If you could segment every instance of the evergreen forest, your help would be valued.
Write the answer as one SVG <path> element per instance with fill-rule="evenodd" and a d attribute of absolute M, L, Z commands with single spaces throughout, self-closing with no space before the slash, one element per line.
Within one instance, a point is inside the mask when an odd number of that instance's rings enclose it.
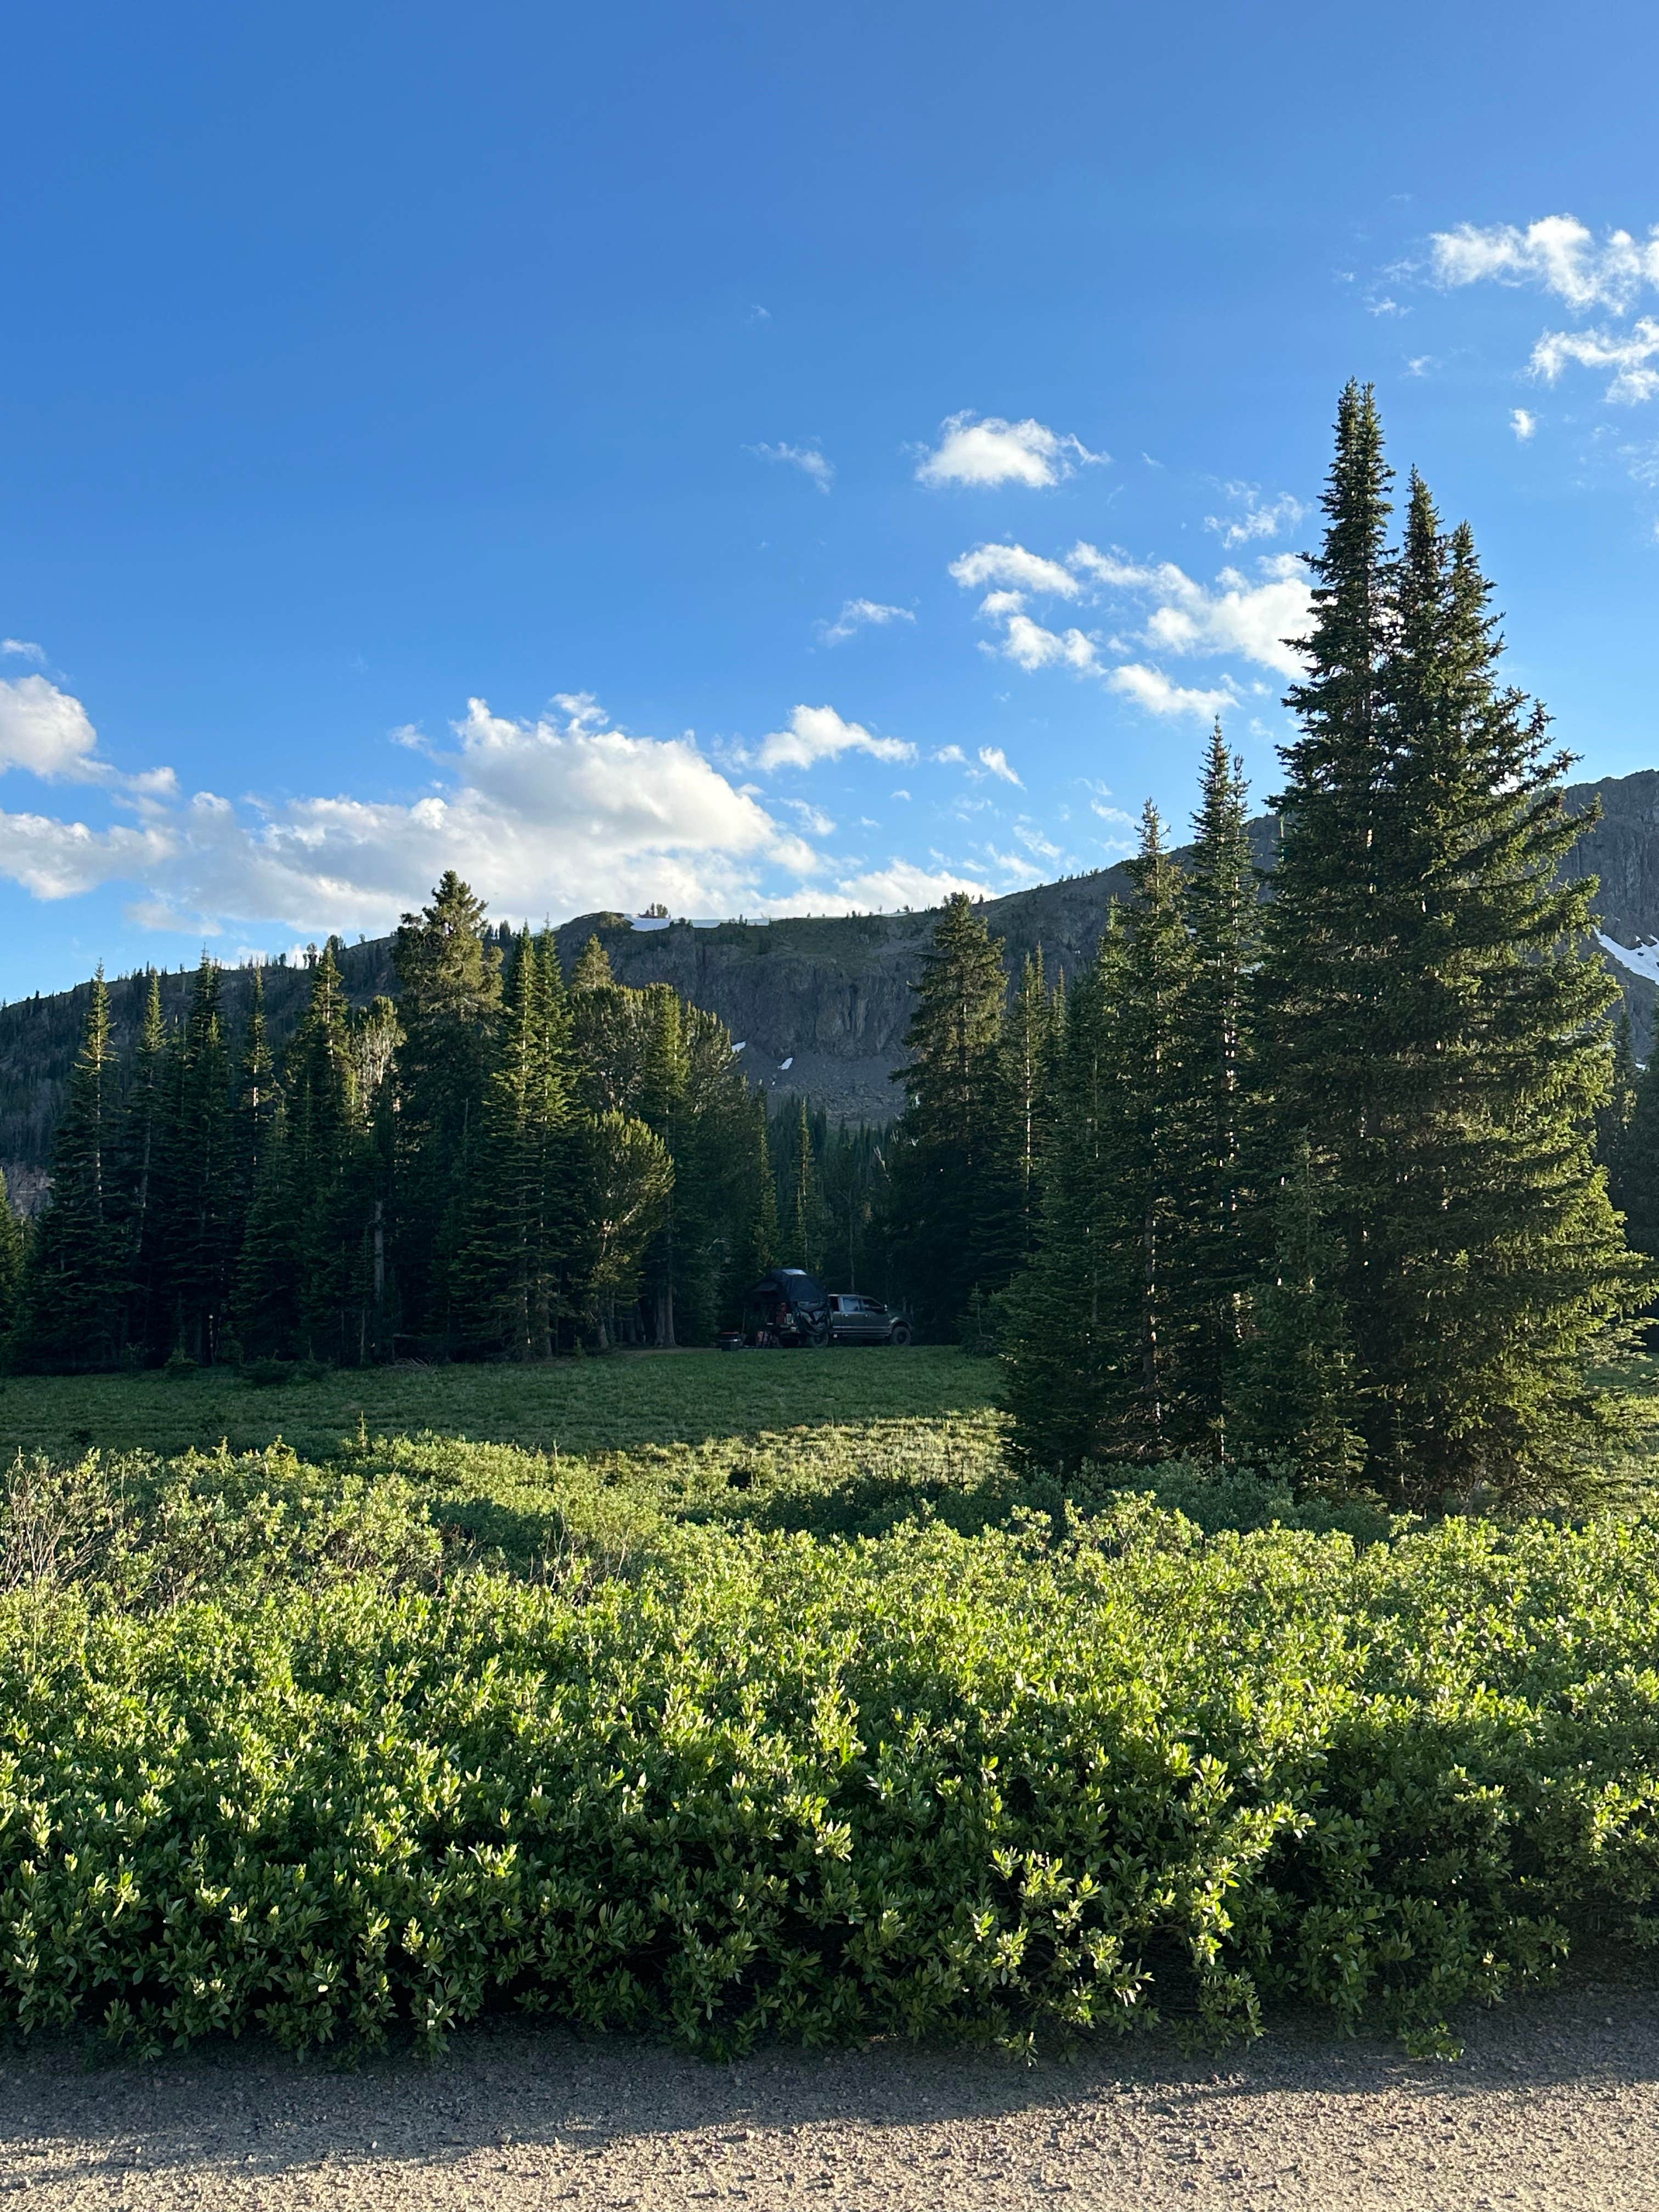
<path fill-rule="evenodd" d="M 835 1129 L 804 1108 L 775 1117 L 746 1082 L 725 1026 L 664 986 L 620 988 L 595 941 L 564 977 L 550 933 L 498 931 L 468 886 L 451 872 L 393 939 L 396 992 L 353 1011 L 342 985 L 337 939 L 309 956 L 308 1005 L 279 1056 L 269 1044 L 258 971 L 245 1022 L 226 1021 L 218 965 L 204 956 L 184 1018 L 167 1023 L 156 975 L 131 1051 L 117 1056 L 101 975 L 88 994 L 83 1033 L 53 1144 L 49 1203 L 29 1226 L 0 1208 L 0 1300 L 12 1365 L 33 1372 L 294 1361 L 356 1366 L 393 1358 L 538 1358 L 579 1347 L 708 1342 L 760 1272 L 787 1255 L 858 1280 L 881 1267 L 878 1198 L 885 1165 L 876 1133 Z"/>
<path fill-rule="evenodd" d="M 1272 871 L 1252 856 L 1243 769 L 1218 725 L 1203 760 L 1193 840 L 1178 861 L 1150 804 L 1121 899 L 1081 973 L 1047 973 L 1040 951 L 1012 974 L 977 906 L 960 896 L 942 912 L 921 974 L 890 1125 L 840 1128 L 804 1108 L 769 1114 L 721 1023 L 665 986 L 619 987 L 596 940 L 564 972 L 551 933 L 503 931 L 453 872 L 392 940 L 393 993 L 349 1006 L 336 940 L 309 957 L 307 1008 L 278 1054 L 269 1043 L 257 975 L 243 1020 L 226 1020 L 218 968 L 204 956 L 183 1016 L 167 1021 L 158 977 L 131 1049 L 118 1058 L 100 978 L 54 1141 L 49 1203 L 31 1225 L 0 1212 L 0 1315 L 13 1367 L 40 1371 L 230 1363 L 540 1358 L 576 1348 L 709 1343 L 764 1267 L 785 1261 L 906 1304 L 923 1336 L 1000 1355 L 1015 1450 L 1051 1473 L 1197 1457 L 1289 1468 L 1300 1486 L 1408 1505 L 1485 1496 L 1520 1503 L 1573 1496 L 1637 1439 L 1622 1374 L 1651 1296 L 1659 1237 L 1659 1075 L 1638 1069 L 1592 938 L 1594 884 L 1564 866 L 1589 817 L 1570 814 L 1545 711 L 1504 681 L 1501 637 L 1468 527 L 1447 527 L 1414 473 L 1399 512 L 1372 393 L 1356 384 L 1341 398 L 1291 743 L 1283 750 Z"/>

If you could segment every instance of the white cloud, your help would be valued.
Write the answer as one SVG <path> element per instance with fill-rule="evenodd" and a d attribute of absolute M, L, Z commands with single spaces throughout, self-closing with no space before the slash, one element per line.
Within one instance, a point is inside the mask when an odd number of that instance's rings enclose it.
<path fill-rule="evenodd" d="M 1025 594 L 1012 590 L 996 590 L 986 594 L 976 611 L 981 619 L 1001 620 L 1022 611 L 1025 602 Z"/>
<path fill-rule="evenodd" d="M 982 544 L 950 563 L 949 574 L 960 586 L 976 590 L 988 584 L 1006 587 L 1016 592 L 1032 592 L 1075 599 L 1082 589 L 1078 579 L 1062 563 L 1033 554 L 1018 544 Z M 984 611 L 1001 611 L 988 599 Z"/>
<path fill-rule="evenodd" d="M 1534 374 L 1553 385 L 1568 362 L 1591 368 L 1609 368 L 1616 370 L 1604 396 L 1614 404 L 1640 404 L 1659 392 L 1659 369 L 1651 365 L 1659 356 L 1659 320 L 1645 316 L 1638 319 L 1627 334 L 1593 329 L 1579 332 L 1550 331 L 1542 335 L 1534 348 L 1530 366 Z"/>
<path fill-rule="evenodd" d="M 834 623 L 821 622 L 817 625 L 822 641 L 831 646 L 851 638 L 860 628 L 867 625 L 884 626 L 895 622 L 915 623 L 915 614 L 906 608 L 878 603 L 865 597 L 845 600 Z"/>
<path fill-rule="evenodd" d="M 45 651 L 38 643 L 8 637 L 0 640 L 0 656 L 15 656 L 22 658 L 40 665 L 44 664 L 46 658 Z"/>
<path fill-rule="evenodd" d="M 945 418 L 939 446 L 922 458 L 915 471 L 918 480 L 932 487 L 955 483 L 983 488 L 1013 482 L 1031 488 L 1049 488 L 1073 473 L 1077 465 L 1105 464 L 1109 456 L 1089 451 L 1075 435 L 1057 433 L 1031 418 L 1014 423 L 1000 417 L 977 417 L 969 410 Z"/>
<path fill-rule="evenodd" d="M 96 758 L 97 734 L 82 702 L 39 675 L 27 675 L 12 681 L 0 680 L 0 770 L 20 767 L 48 780 L 94 781 L 107 774 L 107 765 Z"/>
<path fill-rule="evenodd" d="M 1259 580 L 1252 582 L 1236 568 L 1222 569 L 1213 589 L 1199 584 L 1173 562 L 1139 565 L 1115 553 L 1105 556 L 1086 543 L 1079 543 L 1069 557 L 1072 566 L 1095 576 L 1103 586 L 1149 598 L 1154 603 L 1144 633 L 1145 641 L 1165 652 L 1201 656 L 1234 653 L 1286 676 L 1300 673 L 1300 657 L 1283 641 L 1306 630 L 1310 609 L 1306 571 L 1294 555 L 1266 556 L 1258 562 Z"/>
<path fill-rule="evenodd" d="M 799 799 L 785 799 L 781 803 L 795 816 L 805 831 L 813 836 L 823 837 L 833 834 L 837 825 L 835 819 L 809 802 Z"/>
<path fill-rule="evenodd" d="M 1032 855 L 1052 866 L 1061 863 L 1066 857 L 1064 849 L 1052 842 L 1032 823 L 1023 820 L 1015 828 L 1015 837 Z"/>
<path fill-rule="evenodd" d="M 82 893 L 112 881 L 141 878 L 152 871 L 170 871 L 177 852 L 176 840 L 167 831 L 118 827 L 97 832 L 84 823 L 38 815 L 0 811 L 0 877 L 18 884 L 39 899 L 52 901 Z"/>
<path fill-rule="evenodd" d="M 1204 528 L 1219 534 L 1229 549 L 1260 538 L 1271 538 L 1299 524 L 1308 511 L 1304 503 L 1287 493 L 1263 505 L 1258 486 L 1233 483 L 1224 487 L 1229 497 L 1240 506 L 1243 512 L 1229 517 L 1206 516 Z"/>
<path fill-rule="evenodd" d="M 1641 241 L 1623 229 L 1612 230 L 1599 246 L 1589 228 L 1571 215 L 1545 216 L 1524 228 L 1505 223 L 1482 228 L 1468 222 L 1431 238 L 1433 281 L 1448 289 L 1492 280 L 1510 284 L 1535 283 L 1580 311 L 1600 306 L 1625 313 L 1644 285 L 1659 285 L 1659 227 Z"/>
<path fill-rule="evenodd" d="M 1537 419 L 1528 409 L 1516 408 L 1511 413 L 1510 420 L 1510 427 L 1516 438 L 1522 443 L 1534 437 L 1537 426 Z"/>
<path fill-rule="evenodd" d="M 1132 662 L 1112 669 L 1108 679 L 1111 687 L 1148 711 L 1159 715 L 1191 714 L 1210 720 L 1238 703 L 1231 690 L 1190 689 L 1179 686 L 1156 667 Z"/>
<path fill-rule="evenodd" d="M 766 735 L 752 758 L 763 770 L 787 767 L 807 769 L 817 762 L 855 750 L 887 762 L 908 762 L 916 757 L 915 745 L 897 738 L 878 737 L 859 724 L 844 720 L 833 708 L 798 705 L 793 709 L 787 729 Z"/>
<path fill-rule="evenodd" d="M 783 442 L 774 444 L 761 443 L 749 449 L 758 457 L 793 465 L 804 472 L 823 493 L 829 494 L 835 476 L 833 465 L 815 446 L 799 447 Z"/>
<path fill-rule="evenodd" d="M 476 699 L 455 730 L 455 749 L 439 757 L 443 787 L 408 804 L 319 796 L 248 811 L 211 792 L 164 807 L 169 771 L 132 781 L 154 792 L 143 828 L 100 830 L 36 816 L 0 813 L 0 872 L 43 897 L 64 897 L 104 883 L 132 882 L 191 928 L 213 929 L 226 917 L 294 927 L 384 930 L 449 866 L 469 876 L 499 913 L 537 915 L 663 899 L 675 912 L 758 911 L 822 869 L 819 852 L 733 785 L 686 739 L 659 741 L 605 727 L 592 702 L 577 699 L 564 720 L 508 721 Z"/>
<path fill-rule="evenodd" d="M 1075 627 L 1058 634 L 1042 626 L 1029 616 L 1018 612 L 1010 617 L 1002 643 L 997 648 L 988 645 L 984 650 L 999 652 L 1030 673 L 1050 665 L 1067 665 L 1080 672 L 1098 672 L 1097 651 L 1092 641 Z"/>
<path fill-rule="evenodd" d="M 939 906 L 959 892 L 976 899 L 994 896 L 990 885 L 947 867 L 927 868 L 908 860 L 896 860 L 884 866 L 837 881 L 835 895 L 812 895 L 809 910 L 821 914 L 895 910 L 902 908 L 927 908 Z"/>
<path fill-rule="evenodd" d="M 982 771 L 1018 787 L 1023 787 L 1020 778 L 1009 763 L 1003 748 L 987 746 L 979 749 L 977 757 Z"/>
<path fill-rule="evenodd" d="M 940 764 L 963 764 L 966 757 L 961 746 L 951 744 L 936 750 L 932 757 L 934 762 Z"/>

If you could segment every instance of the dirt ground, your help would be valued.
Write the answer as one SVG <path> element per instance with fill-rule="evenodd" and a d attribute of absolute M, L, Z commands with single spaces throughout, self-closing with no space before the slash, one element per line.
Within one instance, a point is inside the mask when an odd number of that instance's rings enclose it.
<path fill-rule="evenodd" d="M 1474 2212 L 1480 2207 L 1659 2208 L 1659 1992 L 1582 1984 L 1568 1993 L 1474 2019 L 1465 2057 L 1454 2064 L 1413 2063 L 1395 2049 L 1281 2028 L 1240 2057 L 1192 2062 L 1146 2044 L 1024 2069 L 993 2060 L 890 2048 L 827 2057 L 776 2052 L 720 2069 L 641 2045 L 580 2043 L 562 2033 L 504 2026 L 468 2034 L 435 2069 L 391 2060 L 340 2074 L 241 2046 L 141 2068 L 94 2066 L 74 2050 L 0 2053 L 0 2186 L 40 2212 L 119 2206 L 149 2212 L 200 2206 L 266 2212 L 313 2206 L 528 2212 L 530 2208 L 830 2207 L 834 2212 L 963 2212 L 1042 2205 L 1228 2212 L 1382 2207 L 1415 2212 Z"/>

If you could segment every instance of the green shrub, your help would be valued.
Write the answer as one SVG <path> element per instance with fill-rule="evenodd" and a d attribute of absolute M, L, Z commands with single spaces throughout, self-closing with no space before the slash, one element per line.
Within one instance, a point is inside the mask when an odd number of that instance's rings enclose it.
<path fill-rule="evenodd" d="M 893 2032 L 1018 2042 L 1170 2018 L 1206 2039 L 1255 2031 L 1263 2002 L 1303 1999 L 1443 2049 L 1455 2008 L 1544 1978 L 1579 1930 L 1650 1941 L 1659 1873 L 1659 1534 L 1646 1522 L 1502 1531 L 1462 1522 L 1357 1549 L 1348 1537 L 1287 1531 L 1217 1534 L 1133 1498 L 1053 1543 L 1047 1520 L 969 1538 L 937 1522 L 852 1544 L 712 1526 L 664 1534 L 625 1579 L 574 1571 L 537 1583 L 375 1553 L 350 1578 L 240 1581 L 142 1619 L 81 1587 L 27 1586 L 0 1601 L 0 2019 L 27 2032 L 93 2022 L 143 2049 L 258 2026 L 296 2047 L 410 2035 L 426 2046 L 494 2006 L 542 2011 L 598 2029 L 663 2029 L 709 2053 L 744 2049 L 763 2033 L 832 2042 Z M 367 1480 L 349 1513 L 297 1474 L 229 1460 L 198 1468 L 191 1494 L 236 1516 L 281 1509 L 283 1530 L 418 1522 L 409 1482 L 381 1507 Z"/>

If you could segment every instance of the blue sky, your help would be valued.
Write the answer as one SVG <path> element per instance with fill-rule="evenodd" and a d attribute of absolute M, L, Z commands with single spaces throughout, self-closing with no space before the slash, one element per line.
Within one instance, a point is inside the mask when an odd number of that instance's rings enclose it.
<path fill-rule="evenodd" d="M 924 905 L 959 883 L 998 890 L 1115 859 L 1146 794 L 1184 820 L 1208 716 L 1218 708 L 1261 796 L 1273 789 L 1285 654 L 1340 384 L 1376 380 L 1396 465 L 1420 464 L 1448 515 L 1470 517 L 1506 614 L 1514 678 L 1545 697 L 1588 775 L 1659 764 L 1652 680 L 1659 556 L 1659 187 L 1652 152 L 1659 18 L 1644 8 L 1110 6 L 547 7 L 175 6 L 25 10 L 9 27 L 0 189 L 7 298 L 0 379 L 0 995 L 57 987 L 85 973 L 381 930 L 452 862 L 515 921 L 662 901 L 691 915 Z"/>

